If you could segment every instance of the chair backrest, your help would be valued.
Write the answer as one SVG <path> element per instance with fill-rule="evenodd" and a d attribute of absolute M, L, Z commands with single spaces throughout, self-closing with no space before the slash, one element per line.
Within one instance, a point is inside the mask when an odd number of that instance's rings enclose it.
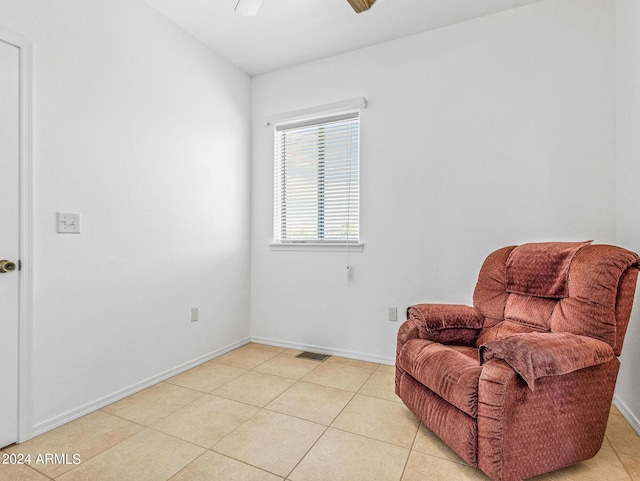
<path fill-rule="evenodd" d="M 575 243 L 534 243 L 502 248 L 489 255 L 481 267 L 473 298 L 475 307 L 485 318 L 484 326 L 477 341 L 477 345 L 506 335 L 536 331 L 567 332 L 591 337 L 607 342 L 619 357 L 631 312 L 640 265 L 640 257 L 635 253 L 619 247 L 607 245 L 593 245 L 589 242 Z"/>

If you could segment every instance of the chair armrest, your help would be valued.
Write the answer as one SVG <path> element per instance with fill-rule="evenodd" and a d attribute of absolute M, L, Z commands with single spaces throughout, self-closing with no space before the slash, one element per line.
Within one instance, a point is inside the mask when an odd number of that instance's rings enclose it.
<path fill-rule="evenodd" d="M 397 337 L 399 342 L 403 345 L 411 339 L 415 339 L 420 337 L 418 329 L 413 319 L 409 319 L 401 325 L 398 331 Z"/>
<path fill-rule="evenodd" d="M 567 333 L 541 333 L 536 332 L 511 335 L 482 344 L 479 349 L 481 365 L 494 358 L 503 360 L 524 379 L 530 389 L 534 390 L 535 380 L 542 377 L 564 375 L 585 368 L 598 365 L 610 361 L 615 357 L 613 350 L 610 345 L 604 342 L 590 337 Z"/>
<path fill-rule="evenodd" d="M 484 317 L 474 308 L 466 305 L 444 304 L 417 304 L 407 308 L 407 319 L 417 328 L 417 337 L 444 344 L 473 345 L 484 322 Z"/>

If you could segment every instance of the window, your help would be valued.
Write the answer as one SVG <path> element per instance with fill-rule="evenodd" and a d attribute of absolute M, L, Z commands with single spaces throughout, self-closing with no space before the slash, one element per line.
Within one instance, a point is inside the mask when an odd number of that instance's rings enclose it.
<path fill-rule="evenodd" d="M 279 244 L 290 244 L 321 243 L 342 245 L 359 242 L 359 112 L 344 114 L 276 126 L 275 131 L 275 184 L 274 243 Z"/>

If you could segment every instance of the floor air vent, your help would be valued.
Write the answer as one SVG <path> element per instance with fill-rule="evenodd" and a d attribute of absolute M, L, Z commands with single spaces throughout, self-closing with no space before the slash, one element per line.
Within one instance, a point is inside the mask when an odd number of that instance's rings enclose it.
<path fill-rule="evenodd" d="M 331 356 L 323 354 L 322 354 L 305 351 L 295 357 L 299 358 L 313 360 L 319 361 L 321 362 L 325 360 Z"/>

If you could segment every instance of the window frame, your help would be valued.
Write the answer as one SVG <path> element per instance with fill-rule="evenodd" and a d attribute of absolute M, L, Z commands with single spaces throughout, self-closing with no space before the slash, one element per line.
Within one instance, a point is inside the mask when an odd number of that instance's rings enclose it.
<path fill-rule="evenodd" d="M 278 121 L 267 122 L 267 125 L 273 125 L 273 198 L 272 241 L 269 245 L 272 250 L 328 251 L 345 251 L 361 252 L 364 247 L 360 233 L 360 164 L 361 157 L 360 153 L 361 135 L 361 108 L 366 108 L 366 101 L 363 97 L 355 101 L 340 102 L 329 106 L 335 106 L 349 102 L 353 104 L 352 108 L 335 108 L 331 110 L 313 109 L 306 109 L 306 115 L 293 116 L 294 112 L 289 119 L 286 114 L 278 116 Z M 353 119 L 356 118 L 358 123 L 357 138 L 357 160 L 358 204 L 357 209 L 358 239 L 336 240 L 338 239 L 322 240 L 321 238 L 293 240 L 279 239 L 278 224 L 279 207 L 277 195 L 278 189 L 277 185 L 281 163 L 277 147 L 279 131 L 294 129 L 305 126 L 319 126 L 337 121 Z M 350 200 L 346 200 L 348 206 Z"/>

